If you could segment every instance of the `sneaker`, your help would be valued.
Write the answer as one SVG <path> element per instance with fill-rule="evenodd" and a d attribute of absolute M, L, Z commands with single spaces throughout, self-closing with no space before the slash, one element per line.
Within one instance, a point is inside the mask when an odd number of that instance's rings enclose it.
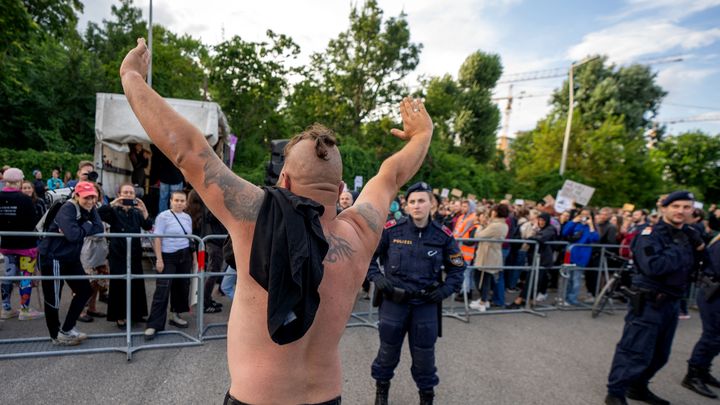
<path fill-rule="evenodd" d="M 689 314 L 680 314 L 678 317 L 679 320 L 686 320 L 691 319 L 691 315 Z"/>
<path fill-rule="evenodd" d="M 64 332 L 61 330 L 60 332 L 68 335 L 73 336 L 82 341 L 87 339 L 87 334 L 81 332 L 74 327 L 70 331 Z"/>
<path fill-rule="evenodd" d="M 4 320 L 13 318 L 18 316 L 20 312 L 16 309 L 5 310 L 4 307 L 0 313 L 0 319 L 4 319 Z"/>
<path fill-rule="evenodd" d="M 188 326 L 188 322 L 180 317 L 179 314 L 175 313 L 170 313 L 169 320 L 170 324 L 179 328 L 187 328 Z"/>
<path fill-rule="evenodd" d="M 156 337 L 157 333 L 157 330 L 153 328 L 147 328 L 144 332 L 144 336 L 145 340 L 152 340 Z"/>
<path fill-rule="evenodd" d="M 547 298 L 547 294 L 539 293 L 538 293 L 536 297 L 536 302 L 544 302 Z"/>
<path fill-rule="evenodd" d="M 219 302 L 212 300 L 210 305 L 217 308 L 223 308 L 223 304 Z"/>
<path fill-rule="evenodd" d="M 595 297 L 591 296 L 587 296 L 582 302 L 586 304 L 594 304 L 595 302 Z"/>
<path fill-rule="evenodd" d="M 20 321 L 38 319 L 38 318 L 42 318 L 44 317 L 44 313 L 36 310 L 30 307 L 26 308 L 22 308 L 19 312 L 18 318 Z"/>
<path fill-rule="evenodd" d="M 480 299 L 473 301 L 470 302 L 469 307 L 473 309 L 477 310 L 481 312 L 485 312 L 487 308 L 486 307 Z"/>
<path fill-rule="evenodd" d="M 71 346 L 78 345 L 81 343 L 81 339 L 77 336 L 74 335 L 69 332 L 63 332 L 61 329 L 58 333 L 57 338 L 52 340 L 54 345 L 58 345 Z"/>

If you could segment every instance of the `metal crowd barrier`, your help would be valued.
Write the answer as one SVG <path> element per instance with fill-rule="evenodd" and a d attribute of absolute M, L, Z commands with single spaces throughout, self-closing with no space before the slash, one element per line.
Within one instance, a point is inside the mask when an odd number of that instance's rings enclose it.
<path fill-rule="evenodd" d="M 489 315 L 507 313 L 527 313 L 540 316 L 546 316 L 534 310 L 531 304 L 531 297 L 535 298 L 538 282 L 539 258 L 538 249 L 539 244 L 536 240 L 514 239 L 463 238 L 456 239 L 458 243 L 466 242 L 475 243 L 494 243 L 527 244 L 535 246 L 532 257 L 528 261 L 529 265 L 519 266 L 507 266 L 503 264 L 500 269 L 501 271 L 510 270 L 516 270 L 528 272 L 527 282 L 531 288 L 527 288 L 527 294 L 525 298 L 525 305 L 518 309 L 508 309 L 504 308 L 482 312 L 469 307 L 468 291 L 472 289 L 472 285 L 462 288 L 463 302 L 462 312 L 458 312 L 455 303 L 455 295 L 452 296 L 451 305 L 443 310 L 443 316 L 451 317 L 467 323 L 470 321 L 470 316 L 477 315 Z M 471 282 L 472 284 L 472 270 L 498 269 L 498 266 L 480 266 L 468 265 L 466 270 L 470 271 Z M 482 284 L 478 287 L 482 288 Z"/>
<path fill-rule="evenodd" d="M 204 285 L 207 278 L 234 275 L 226 269 L 221 272 L 208 274 L 205 270 L 206 246 L 208 241 L 214 239 L 225 239 L 227 235 L 209 235 L 203 238 L 193 235 L 159 235 L 147 233 L 134 234 L 128 233 L 100 234 L 105 238 L 126 238 L 126 275 L 47 276 L 35 275 L 29 277 L 0 275 L 0 280 L 18 281 L 29 278 L 33 280 L 78 279 L 124 279 L 126 283 L 126 330 L 121 333 L 111 333 L 89 334 L 87 340 L 77 347 L 56 347 L 52 345 L 48 336 L 23 338 L 0 339 L 0 359 L 122 351 L 130 361 L 135 352 L 146 349 L 192 346 L 202 345 L 205 340 L 225 339 L 227 335 L 227 322 L 205 324 L 204 309 Z M 189 278 L 197 281 L 196 334 L 191 334 L 176 330 L 162 330 L 154 341 L 146 342 L 142 331 L 132 332 L 131 294 L 133 279 L 156 279 L 160 278 Z M 197 268 L 190 274 L 131 274 L 131 238 L 188 238 L 198 242 Z M 461 242 L 529 244 L 534 246 L 533 254 L 527 257 L 527 265 L 511 266 L 503 264 L 501 271 L 517 270 L 527 272 L 525 304 L 519 309 L 491 309 L 483 312 L 470 308 L 467 292 L 472 286 L 464 290 L 462 306 L 456 305 L 453 294 L 449 305 L 444 305 L 442 315 L 469 323 L 472 316 L 514 313 L 525 313 L 546 317 L 545 311 L 564 309 L 559 305 L 542 305 L 536 302 L 540 267 L 539 242 L 534 240 L 512 239 L 472 239 L 456 239 Z M 623 269 L 609 267 L 605 255 L 606 249 L 619 248 L 619 245 L 602 245 L 598 244 L 584 245 L 555 241 L 547 244 L 562 246 L 561 256 L 568 255 L 574 247 L 586 247 L 601 248 L 600 265 L 596 267 L 573 267 L 565 264 L 547 269 L 558 269 L 566 281 L 568 271 L 583 270 L 597 271 L 609 278 L 609 272 Z M 367 311 L 353 311 L 346 327 L 366 327 L 377 328 L 377 311 L 368 300 Z M 58 233 L 24 232 L 0 232 L 0 236 L 28 236 L 63 237 Z M 40 345 L 38 350 L 17 350 L 10 352 L 3 348 L 17 349 L 24 345 Z M 558 285 L 558 297 L 564 299 L 567 285 Z M 471 266 L 469 270 L 497 269 L 496 266 Z M 595 291 L 599 290 L 602 277 L 598 277 Z M 371 283 L 371 295 L 376 287 Z M 577 308 L 590 310 L 590 306 Z"/>
<path fill-rule="evenodd" d="M 49 336 L 39 337 L 0 339 L 0 359 L 5 359 L 25 357 L 38 357 L 71 354 L 83 354 L 118 351 L 126 354 L 128 361 L 132 359 L 133 353 L 144 349 L 173 347 L 196 346 L 202 344 L 202 317 L 197 316 L 197 336 L 193 336 L 187 333 L 175 330 L 159 331 L 157 341 L 149 342 L 144 341 L 144 332 L 133 332 L 131 328 L 132 323 L 131 298 L 132 280 L 137 279 L 181 278 L 201 278 L 201 273 L 196 270 L 190 274 L 147 274 L 137 275 L 131 273 L 131 238 L 183 238 L 197 241 L 199 256 L 204 256 L 204 243 L 202 239 L 194 235 L 174 235 L 141 233 L 137 234 L 129 233 L 110 233 L 98 235 L 108 238 L 126 238 L 126 275 L 101 275 L 53 276 L 34 275 L 29 277 L 23 276 L 0 276 L 0 281 L 4 280 L 17 281 L 29 279 L 34 280 L 82 280 L 105 279 L 126 280 L 126 329 L 124 333 L 111 333 L 89 334 L 86 341 L 80 346 L 62 347 L 53 346 Z M 0 232 L 0 236 L 65 237 L 60 233 L 34 232 Z M 36 350 L 16 351 L 23 346 L 36 346 Z M 16 350 L 9 352 L 3 349 L 8 347 Z M 203 265 L 199 260 L 198 267 L 202 270 Z M 93 341 L 104 341 L 108 344 L 97 343 Z M 123 337 L 124 344 L 119 343 Z"/>

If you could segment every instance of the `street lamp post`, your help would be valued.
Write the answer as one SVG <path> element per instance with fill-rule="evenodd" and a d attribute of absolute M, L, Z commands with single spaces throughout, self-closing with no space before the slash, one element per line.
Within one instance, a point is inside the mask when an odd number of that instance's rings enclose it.
<path fill-rule="evenodd" d="M 567 152 L 568 153 L 570 133 L 572 125 L 572 121 L 574 106 L 574 85 L 573 76 L 574 68 L 598 58 L 598 56 L 592 56 L 594 57 L 589 57 L 577 62 L 572 63 L 569 70 L 569 103 L 568 114 L 565 131 L 563 145 L 559 174 L 563 176 L 566 168 Z"/>
<path fill-rule="evenodd" d="M 149 65 L 147 75 L 147 84 L 152 87 L 152 43 L 153 19 L 152 21 L 153 9 L 152 0 L 149 0 L 149 16 L 148 39 L 148 49 L 150 53 Z"/>

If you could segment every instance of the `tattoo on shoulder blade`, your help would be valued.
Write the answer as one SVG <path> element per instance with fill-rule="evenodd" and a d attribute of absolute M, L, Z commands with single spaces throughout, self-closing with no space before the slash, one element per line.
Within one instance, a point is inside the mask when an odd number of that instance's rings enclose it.
<path fill-rule="evenodd" d="M 367 202 L 360 204 L 356 207 L 360 216 L 365 220 L 367 224 L 373 232 L 377 233 L 381 231 L 382 229 L 380 225 L 380 214 L 377 209 Z"/>
<path fill-rule="evenodd" d="M 214 153 L 209 148 L 200 153 L 200 157 L 205 158 L 206 162 L 204 166 L 204 185 L 207 189 L 211 184 L 215 184 L 221 189 L 225 207 L 236 220 L 248 222 L 254 222 L 257 217 L 263 197 L 263 193 L 258 193 L 250 192 L 249 184 L 225 168 L 219 159 L 210 159 Z"/>
<path fill-rule="evenodd" d="M 355 252 L 348 241 L 329 232 L 326 236 L 329 246 L 325 259 L 329 263 L 335 263 L 339 260 L 345 260 L 350 259 Z"/>

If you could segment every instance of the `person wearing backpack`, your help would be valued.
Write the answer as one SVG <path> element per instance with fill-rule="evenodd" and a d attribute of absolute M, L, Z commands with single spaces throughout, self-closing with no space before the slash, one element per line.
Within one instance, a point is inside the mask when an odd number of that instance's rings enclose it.
<path fill-rule="evenodd" d="M 71 276 L 86 275 L 79 258 L 85 236 L 102 233 L 104 228 L 96 208 L 98 193 L 94 185 L 90 182 L 80 181 L 75 186 L 73 198 L 67 201 L 56 211 L 49 211 L 44 228 L 53 233 L 62 233 L 62 237 L 44 237 L 39 246 L 41 272 L 43 276 Z M 78 331 L 75 327 L 78 318 L 91 295 L 90 282 L 86 279 L 42 280 L 46 324 L 54 345 L 76 345 L 86 338 L 86 334 Z M 63 326 L 60 325 L 59 316 L 60 296 L 64 280 L 74 293 Z M 56 212 L 52 218 L 51 212 Z"/>

